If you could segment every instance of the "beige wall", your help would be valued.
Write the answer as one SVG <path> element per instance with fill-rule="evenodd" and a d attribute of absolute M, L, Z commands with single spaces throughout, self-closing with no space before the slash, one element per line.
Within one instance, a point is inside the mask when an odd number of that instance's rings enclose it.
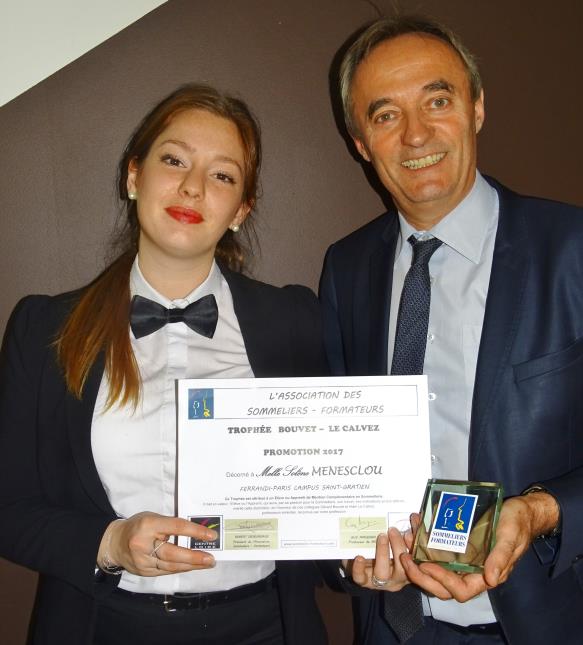
<path fill-rule="evenodd" d="M 48 2 L 41 0 L 0 0 L 0 86 L 0 107 L 6 103 L 140 18 L 166 0 L 101 0 L 97 3 L 93 0 L 52 0 Z"/>
<path fill-rule="evenodd" d="M 171 0 L 102 45 L 0 109 L 0 138 L 2 142 L 0 270 L 4 282 L 0 304 L 0 330 L 17 299 L 30 292 L 55 293 L 84 284 L 103 266 L 107 236 L 116 215 L 113 191 L 115 164 L 129 132 L 148 107 L 180 83 L 200 79 L 237 93 L 250 103 L 262 123 L 265 148 L 263 191 L 258 217 L 262 254 L 256 263 L 255 275 L 273 283 L 301 282 L 316 287 L 323 254 L 328 244 L 383 211 L 383 205 L 336 129 L 328 91 L 329 66 L 338 47 L 353 30 L 376 14 L 370 3 L 358 0 L 225 0 L 219 3 L 200 0 Z M 376 3 L 386 11 L 396 5 L 431 13 L 457 29 L 481 60 L 486 89 L 487 120 L 480 138 L 480 168 L 520 191 L 582 204 L 580 111 L 583 62 L 579 49 L 583 4 L 575 0 L 535 1 L 508 0 L 390 1 Z M 0 643 L 21 643 L 34 579 L 13 565 L 0 565 Z M 333 645 L 350 642 L 345 603 L 342 610 L 333 609 L 338 625 L 331 638 Z M 325 605 L 331 606 L 330 594 L 324 594 Z"/>

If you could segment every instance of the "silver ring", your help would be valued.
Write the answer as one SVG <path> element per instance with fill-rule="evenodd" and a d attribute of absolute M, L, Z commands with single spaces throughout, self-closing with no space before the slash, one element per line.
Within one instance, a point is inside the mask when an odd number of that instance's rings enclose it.
<path fill-rule="evenodd" d="M 166 541 L 162 540 L 158 545 L 154 547 L 150 554 L 150 557 L 154 557 L 158 560 L 158 551 L 161 547 L 162 545 L 166 544 Z M 153 545 L 155 545 L 156 540 L 155 539 Z"/>
<path fill-rule="evenodd" d="M 381 588 L 386 586 L 387 585 L 391 582 L 388 578 L 387 580 L 377 578 L 373 572 L 372 577 L 372 585 L 377 588 Z"/>

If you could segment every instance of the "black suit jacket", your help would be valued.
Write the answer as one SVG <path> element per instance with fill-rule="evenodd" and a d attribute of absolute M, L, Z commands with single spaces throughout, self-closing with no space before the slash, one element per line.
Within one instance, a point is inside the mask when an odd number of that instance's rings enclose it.
<path fill-rule="evenodd" d="M 0 514 L 3 520 L 0 535 L 0 555 L 39 572 L 40 577 L 30 638 L 35 644 L 92 643 L 93 625 L 99 599 L 113 590 L 119 579 L 115 576 L 94 576 L 96 554 L 105 528 L 115 516 L 97 473 L 91 452 L 90 431 L 94 406 L 104 367 L 102 357 L 92 368 L 80 402 L 67 392 L 56 358 L 52 342 L 77 296 L 74 292 L 54 297 L 30 295 L 18 304 L 8 324 L 0 362 Z M 222 269 L 233 296 L 234 305 L 251 365 L 257 377 L 323 375 L 327 370 L 321 338 L 321 326 L 317 301 L 307 288 L 296 286 L 279 289 Z M 316 566 L 313 562 L 282 562 L 278 565 L 278 582 L 286 640 L 289 645 L 326 644 L 325 631 L 314 600 L 314 586 L 320 582 Z"/>
<path fill-rule="evenodd" d="M 554 202 L 520 196 L 489 179 L 499 193 L 500 211 L 475 382 L 469 446 L 469 479 L 501 482 L 509 496 L 518 494 L 535 481 L 543 484 L 560 501 L 563 531 L 560 541 L 540 541 L 522 557 L 508 581 L 489 593 L 495 613 L 511 644 L 578 643 L 583 641 L 583 209 Z M 386 374 L 389 312 L 395 248 L 399 229 L 397 213 L 390 211 L 332 246 L 328 251 L 321 283 L 327 351 L 333 374 Z M 366 634 L 369 622 L 380 615 L 371 605 L 378 601 L 378 594 L 368 594 L 361 599 L 363 624 L 361 634 Z"/>

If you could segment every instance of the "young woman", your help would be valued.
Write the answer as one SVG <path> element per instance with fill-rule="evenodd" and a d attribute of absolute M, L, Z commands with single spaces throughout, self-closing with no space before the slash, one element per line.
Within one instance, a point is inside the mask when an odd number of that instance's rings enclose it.
<path fill-rule="evenodd" d="M 243 250 L 236 238 L 255 206 L 261 152 L 258 126 L 244 103 L 204 85 L 187 85 L 167 97 L 144 118 L 129 141 L 119 165 L 119 195 L 126 208 L 125 247 L 119 258 L 86 288 L 57 296 L 29 296 L 18 304 L 8 324 L 0 366 L 0 555 L 41 573 L 31 631 L 33 643 L 118 644 L 319 644 L 327 641 L 313 597 L 318 578 L 314 563 L 215 562 L 211 554 L 172 545 L 169 536 L 184 535 L 211 541 L 215 532 L 174 516 L 175 462 L 175 378 L 318 375 L 326 372 L 315 296 L 304 287 L 276 288 L 242 276 Z"/>

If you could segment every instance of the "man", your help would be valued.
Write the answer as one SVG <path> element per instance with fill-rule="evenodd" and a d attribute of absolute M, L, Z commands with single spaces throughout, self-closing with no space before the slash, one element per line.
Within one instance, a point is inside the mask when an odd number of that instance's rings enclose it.
<path fill-rule="evenodd" d="M 501 482 L 506 495 L 497 531 L 497 542 L 481 574 L 458 575 L 435 564 L 415 565 L 397 531 L 388 531 L 396 560 L 388 562 L 386 536 L 379 539 L 375 563 L 354 560 L 351 576 L 358 584 L 384 592 L 369 592 L 357 599 L 358 642 L 380 644 L 408 641 L 412 645 L 428 643 L 506 643 L 521 645 L 583 643 L 583 210 L 571 206 L 516 195 L 493 180 L 482 177 L 476 170 L 476 139 L 484 121 L 484 96 L 474 59 L 450 31 L 429 20 L 403 17 L 376 21 L 348 49 L 341 64 L 340 85 L 347 127 L 359 153 L 372 165 L 397 207 L 333 245 L 328 251 L 321 282 L 328 358 L 335 374 L 389 374 L 415 350 L 398 341 L 414 289 L 406 285 L 422 244 L 431 241 L 431 250 L 425 254 L 428 293 L 419 371 L 428 374 L 433 477 Z M 418 587 L 422 591 L 423 627 L 400 627 Z"/>

